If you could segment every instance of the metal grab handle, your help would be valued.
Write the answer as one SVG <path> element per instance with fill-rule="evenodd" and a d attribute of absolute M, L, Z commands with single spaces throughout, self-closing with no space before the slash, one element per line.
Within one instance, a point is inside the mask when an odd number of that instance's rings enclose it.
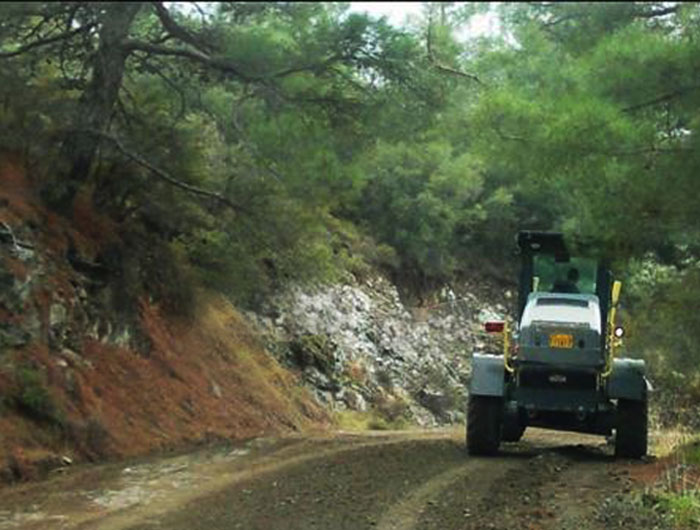
<path fill-rule="evenodd" d="M 510 364 L 510 330 L 509 321 L 506 319 L 504 323 L 503 333 L 504 349 L 504 366 L 506 370 L 510 373 L 514 373 L 514 368 Z"/>
<path fill-rule="evenodd" d="M 615 330 L 616 312 L 622 285 L 621 281 L 615 281 L 613 285 L 612 294 L 612 302 L 608 317 L 608 327 L 606 337 L 606 364 L 604 372 L 601 374 L 604 378 L 609 376 L 613 369 L 616 342 L 614 332 Z"/>

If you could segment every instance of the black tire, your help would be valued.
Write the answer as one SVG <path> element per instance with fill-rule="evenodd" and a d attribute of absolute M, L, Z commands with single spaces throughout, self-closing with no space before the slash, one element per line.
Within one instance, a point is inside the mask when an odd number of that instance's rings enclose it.
<path fill-rule="evenodd" d="M 501 439 L 505 442 L 515 442 L 519 441 L 522 437 L 527 426 L 517 421 L 513 422 L 503 422 L 502 433 Z"/>
<path fill-rule="evenodd" d="M 635 400 L 619 399 L 617 407 L 617 424 L 615 440 L 615 456 L 625 458 L 641 458 L 647 454 L 647 432 L 648 426 L 647 399 L 639 401 Z"/>
<path fill-rule="evenodd" d="M 501 398 L 489 396 L 474 396 L 470 395 L 468 403 L 466 435 L 466 444 L 469 455 L 492 455 L 497 452 L 501 438 L 503 404 Z"/>

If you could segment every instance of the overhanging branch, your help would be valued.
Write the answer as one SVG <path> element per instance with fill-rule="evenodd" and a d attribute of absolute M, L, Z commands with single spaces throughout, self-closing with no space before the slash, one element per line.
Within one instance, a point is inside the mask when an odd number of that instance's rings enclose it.
<path fill-rule="evenodd" d="M 254 79 L 243 73 L 236 65 L 224 58 L 220 57 L 213 57 L 201 51 L 195 49 L 181 48 L 173 48 L 166 46 L 145 42 L 132 40 L 128 40 L 123 45 L 125 52 L 140 51 L 155 55 L 179 57 L 189 59 L 204 65 L 235 76 L 245 81 L 250 81 Z"/>
<path fill-rule="evenodd" d="M 94 27 L 94 24 L 88 24 L 88 25 L 50 37 L 34 41 L 22 46 L 16 50 L 9 52 L 0 52 L 0 58 L 9 58 L 21 55 L 36 48 L 52 44 L 56 42 L 67 40 L 81 33 L 88 31 Z"/>
<path fill-rule="evenodd" d="M 511 135 L 503 132 L 500 127 L 500 126 L 496 124 L 492 124 L 492 128 L 499 138 L 503 140 L 513 141 L 525 144 L 529 143 L 527 139 L 523 137 Z"/>
<path fill-rule="evenodd" d="M 240 67 L 225 57 L 211 55 L 198 49 L 180 47 L 176 48 L 154 43 L 132 40 L 127 40 L 123 45 L 125 52 L 139 51 L 153 55 L 180 57 L 191 60 L 216 70 L 236 76 L 243 81 L 252 82 L 262 82 L 303 72 L 316 72 L 320 70 L 329 70 L 333 64 L 346 58 L 339 55 L 333 55 L 315 63 L 309 63 L 291 67 L 266 74 L 253 76 L 242 72 Z"/>
<path fill-rule="evenodd" d="M 482 84 L 481 80 L 474 74 L 469 73 L 465 72 L 434 62 L 433 61 L 433 66 L 439 71 L 452 75 L 468 79 L 477 83 Z"/>
<path fill-rule="evenodd" d="M 674 5 L 661 8 L 654 8 L 647 10 L 642 10 L 636 13 L 635 16 L 641 18 L 654 18 L 677 13 L 680 6 L 678 4 Z"/>
<path fill-rule="evenodd" d="M 177 39 L 192 46 L 196 49 L 203 52 L 207 53 L 211 50 L 205 43 L 176 22 L 171 16 L 168 10 L 163 5 L 161 2 L 154 2 L 153 5 L 157 15 L 163 26 L 168 33 Z"/>
<path fill-rule="evenodd" d="M 622 109 L 622 111 L 627 113 L 632 112 L 664 103 L 665 103 L 685 95 L 693 91 L 700 89 L 700 86 L 691 86 L 689 87 L 684 87 L 662 95 L 647 101 L 627 107 Z"/>
<path fill-rule="evenodd" d="M 432 66 L 437 70 L 444 73 L 455 76 L 468 79 L 482 85 L 481 81 L 476 75 L 469 73 L 441 64 L 435 57 L 432 45 L 432 20 L 429 20 L 428 25 L 426 39 L 426 43 L 428 58 Z"/>
<path fill-rule="evenodd" d="M 177 188 L 197 196 L 213 199 L 230 208 L 237 212 L 246 212 L 245 208 L 233 202 L 228 198 L 221 194 L 191 185 L 175 178 L 163 170 L 157 167 L 138 154 L 131 151 L 124 147 L 122 143 L 115 137 L 98 131 L 90 130 L 74 131 L 75 132 L 90 134 L 110 142 L 125 156 L 151 172 L 154 175 L 161 180 Z"/>

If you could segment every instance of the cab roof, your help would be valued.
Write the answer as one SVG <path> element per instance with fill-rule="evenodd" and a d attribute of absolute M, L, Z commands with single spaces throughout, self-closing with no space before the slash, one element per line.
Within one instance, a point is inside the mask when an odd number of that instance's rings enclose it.
<path fill-rule="evenodd" d="M 569 252 L 565 243 L 564 238 L 562 233 L 552 232 L 528 231 L 519 231 L 517 238 L 517 243 L 522 253 L 528 254 L 541 253 L 554 255 L 563 258 L 562 261 L 567 261 L 569 256 Z"/>

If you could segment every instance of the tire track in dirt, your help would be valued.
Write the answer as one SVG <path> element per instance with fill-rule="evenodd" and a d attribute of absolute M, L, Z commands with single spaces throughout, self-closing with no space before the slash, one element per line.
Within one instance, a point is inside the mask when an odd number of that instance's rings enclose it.
<path fill-rule="evenodd" d="M 553 433 L 534 429 L 521 443 L 504 445 L 500 453 L 493 458 L 476 458 L 465 455 L 463 440 L 454 436 L 418 437 L 411 435 L 379 443 L 359 443 L 342 451 L 317 452 L 314 459 L 301 456 L 286 460 L 286 465 L 259 469 L 263 471 L 219 490 L 215 495 L 204 496 L 162 516 L 142 519 L 134 526 L 118 526 L 129 530 L 178 529 L 313 530 L 503 530 L 517 528 L 532 530 L 573 530 L 598 528 L 595 517 L 597 508 L 605 495 L 621 486 L 611 478 L 612 455 L 600 443 L 600 438 L 566 433 Z"/>
<path fill-rule="evenodd" d="M 578 530 L 582 528 L 590 530 L 606 528 L 599 517 L 599 510 L 605 498 L 617 493 L 631 491 L 632 482 L 629 478 L 629 471 L 625 469 L 625 461 L 616 461 L 612 455 L 612 448 L 606 449 L 578 445 L 565 447 L 558 451 L 558 456 L 565 459 L 566 465 L 552 480 L 546 483 L 543 489 L 543 506 L 532 514 L 535 518 L 540 517 L 540 523 L 532 528 L 547 530 Z M 541 518 L 543 513 L 548 515 L 546 519 Z"/>
<path fill-rule="evenodd" d="M 258 439 L 246 444 L 207 448 L 176 456 L 143 458 L 126 462 L 79 467 L 41 482 L 23 484 L 4 489 L 0 502 L 0 528 L 33 530 L 58 529 L 121 529 L 137 523 L 144 518 L 155 517 L 176 509 L 182 504 L 258 475 L 277 472 L 289 466 L 302 465 L 306 462 L 359 448 L 385 444 L 399 444 L 408 439 L 439 439 L 451 436 L 444 431 L 413 431 L 354 434 L 341 432 L 309 438 L 293 437 L 282 439 Z"/>
<path fill-rule="evenodd" d="M 157 502 L 144 506 L 139 505 L 127 511 L 120 510 L 100 518 L 98 527 L 95 520 L 91 520 L 74 528 L 81 530 L 96 528 L 103 530 L 122 530 L 144 524 L 148 527 L 160 527 L 159 520 L 165 515 L 176 511 L 183 505 L 188 503 L 193 504 L 199 500 L 213 495 L 242 483 L 262 479 L 269 475 L 284 474 L 288 469 L 302 467 L 318 460 L 324 460 L 354 452 L 360 453 L 373 448 L 405 444 L 410 441 L 421 440 L 437 441 L 448 439 L 451 435 L 443 431 L 428 431 L 412 432 L 385 432 L 359 436 L 342 433 L 328 438 L 303 440 L 246 463 L 241 460 L 233 471 L 225 466 L 217 466 L 199 475 L 200 483 L 194 488 L 183 491 L 178 489 L 171 491 Z"/>
<path fill-rule="evenodd" d="M 465 463 L 438 475 L 430 479 L 412 491 L 399 502 L 389 508 L 377 525 L 377 530 L 411 530 L 415 528 L 425 528 L 425 522 L 418 526 L 419 521 L 426 508 L 440 505 L 442 496 L 459 481 L 465 481 L 470 491 L 477 490 L 495 479 L 503 473 L 509 470 L 511 466 L 506 465 L 497 470 L 493 469 L 493 462 L 486 459 L 474 459 L 468 458 Z M 515 461 L 510 463 L 515 466 Z"/>
<path fill-rule="evenodd" d="M 518 487 L 524 479 L 531 476 L 532 463 L 545 449 L 532 447 L 529 442 L 514 444 L 503 444 L 501 451 L 493 457 L 469 457 L 464 467 L 466 472 L 461 474 L 449 483 L 444 483 L 441 491 L 434 491 L 432 500 L 419 509 L 420 516 L 406 529 L 436 530 L 500 528 L 499 521 L 506 515 L 509 504 L 508 495 L 509 486 Z M 508 529 L 521 528 L 519 524 L 513 525 L 509 523 Z M 533 484 L 539 483 L 533 479 Z"/>
<path fill-rule="evenodd" d="M 465 460 L 463 445 L 452 436 L 403 438 L 392 444 L 376 444 L 317 459 L 264 476 L 259 476 L 182 507 L 164 518 L 145 520 L 131 528 L 142 530 L 158 528 L 189 529 L 301 530 L 319 529 L 326 530 L 373 530 L 388 509 L 398 503 L 412 491 L 432 478 L 464 464 Z"/>
<path fill-rule="evenodd" d="M 596 513 L 604 497 L 621 489 L 623 478 L 619 476 L 619 466 L 614 464 L 610 448 L 605 448 L 600 442 L 600 438 L 567 433 L 554 433 L 533 429 L 521 443 L 503 445 L 501 451 L 494 457 L 474 460 L 463 469 L 470 472 L 456 474 L 453 481 L 444 481 L 441 491 L 431 490 L 432 500 L 426 503 L 424 498 L 418 500 L 423 506 L 412 506 L 412 513 L 420 513 L 420 517 L 399 528 L 427 530 L 492 530 L 520 528 L 531 530 L 573 530 L 598 528 Z"/>
<path fill-rule="evenodd" d="M 501 476 L 490 483 L 488 488 L 478 493 L 481 497 L 477 502 L 469 504 L 474 492 L 461 491 L 465 501 L 462 514 L 453 508 L 421 521 L 421 529 L 453 528 L 463 530 L 509 530 L 516 528 L 531 530 L 572 530 L 597 528 L 595 517 L 597 508 L 605 495 L 619 488 L 620 484 L 611 479 L 613 460 L 610 450 L 591 444 L 538 445 L 535 437 L 529 451 L 522 452 L 520 464 L 509 469 Z M 517 456 L 506 447 L 499 458 Z M 524 449 L 521 444 L 507 444 L 517 448 Z"/>
<path fill-rule="evenodd" d="M 567 459 L 550 449 L 529 457 L 522 465 L 508 471 L 505 475 L 494 482 L 483 497 L 468 511 L 469 517 L 463 526 L 464 530 L 483 529 L 504 530 L 514 528 L 521 528 L 531 530 L 548 527 L 548 519 L 555 519 L 555 514 L 551 509 L 548 500 L 551 485 L 563 471 L 571 465 Z"/>

